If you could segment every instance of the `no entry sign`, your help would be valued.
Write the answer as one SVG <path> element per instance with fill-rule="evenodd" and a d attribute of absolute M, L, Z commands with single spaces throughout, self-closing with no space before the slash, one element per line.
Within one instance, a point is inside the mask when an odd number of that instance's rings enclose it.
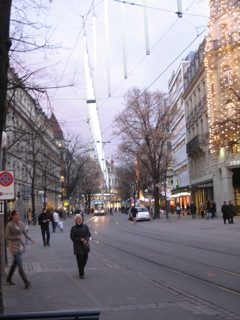
<path fill-rule="evenodd" d="M 11 200 L 15 198 L 14 183 L 14 175 L 13 171 L 0 171 L 0 200 Z"/>

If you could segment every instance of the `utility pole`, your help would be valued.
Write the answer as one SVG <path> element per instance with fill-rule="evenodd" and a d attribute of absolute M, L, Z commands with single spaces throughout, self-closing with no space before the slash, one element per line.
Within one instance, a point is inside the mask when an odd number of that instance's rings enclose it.
<path fill-rule="evenodd" d="M 1 29 L 0 36 L 0 147 L 2 144 L 2 133 L 5 127 L 6 105 L 7 86 L 8 78 L 9 56 L 9 51 L 11 44 L 9 33 L 10 29 L 10 20 L 12 0 L 2 0 L 0 3 L 0 31 Z M 0 314 L 4 312 L 3 300 L 2 291 L 2 278 L 0 275 Z M 4 241 L 2 232 L 0 238 L 0 247 L 2 247 L 2 241 Z M 2 258 L 0 264 L 0 271 L 2 268 Z M 2 160 L 0 160 L 0 165 L 2 165 Z M 0 226 L 2 231 L 2 224 L 1 226 Z"/>

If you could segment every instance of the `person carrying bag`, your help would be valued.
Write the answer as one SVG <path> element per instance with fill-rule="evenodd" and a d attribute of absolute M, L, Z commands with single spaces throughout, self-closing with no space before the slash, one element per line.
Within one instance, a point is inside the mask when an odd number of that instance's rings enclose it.
<path fill-rule="evenodd" d="M 77 214 L 74 218 L 75 224 L 71 229 L 70 233 L 70 237 L 73 242 L 73 251 L 76 256 L 77 263 L 78 267 L 79 275 L 81 279 L 84 279 L 84 269 L 87 263 L 88 258 L 88 254 L 90 250 L 89 242 L 91 235 L 89 228 L 86 224 L 83 224 L 82 218 L 82 214 Z"/>

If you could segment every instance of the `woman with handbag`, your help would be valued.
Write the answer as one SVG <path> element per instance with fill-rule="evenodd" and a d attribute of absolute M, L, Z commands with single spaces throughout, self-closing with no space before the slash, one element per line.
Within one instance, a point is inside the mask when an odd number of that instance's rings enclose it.
<path fill-rule="evenodd" d="M 79 273 L 80 278 L 84 280 L 84 269 L 87 263 L 89 250 L 90 252 L 89 242 L 91 235 L 89 228 L 86 224 L 83 224 L 82 218 L 82 214 L 76 214 L 74 218 L 75 224 L 71 229 L 70 233 L 70 237 L 73 242 L 73 247 L 74 255 L 76 255 L 77 262 Z"/>
<path fill-rule="evenodd" d="M 12 281 L 12 276 L 17 266 L 19 270 L 19 273 L 25 285 L 25 288 L 28 289 L 30 285 L 30 283 L 27 279 L 24 270 L 23 270 L 21 254 L 22 254 L 23 250 L 22 234 L 29 240 L 35 243 L 35 239 L 34 241 L 28 234 L 25 229 L 25 226 L 23 222 L 19 221 L 20 215 L 18 211 L 17 210 L 13 210 L 11 214 L 10 220 L 7 224 L 5 233 L 5 237 L 8 242 L 9 249 L 13 257 L 13 262 L 11 266 L 6 281 L 11 285 L 15 285 Z"/>

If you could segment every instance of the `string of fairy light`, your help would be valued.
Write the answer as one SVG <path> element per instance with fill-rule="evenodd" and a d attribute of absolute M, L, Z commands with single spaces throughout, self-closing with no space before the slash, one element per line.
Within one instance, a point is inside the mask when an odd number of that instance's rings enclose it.
<path fill-rule="evenodd" d="M 209 33 L 206 38 L 206 51 L 205 64 L 207 76 L 208 116 L 210 140 L 209 139 L 210 152 L 216 151 L 216 143 L 221 146 L 228 147 L 227 141 L 233 144 L 237 142 L 240 136 L 240 122 L 234 117 L 235 113 L 240 107 L 238 98 L 240 95 L 239 84 L 235 85 L 240 78 L 240 38 L 239 34 L 240 26 L 240 8 L 237 0 L 224 1 L 212 0 L 210 6 Z M 235 90 L 228 90 L 233 86 Z"/>

